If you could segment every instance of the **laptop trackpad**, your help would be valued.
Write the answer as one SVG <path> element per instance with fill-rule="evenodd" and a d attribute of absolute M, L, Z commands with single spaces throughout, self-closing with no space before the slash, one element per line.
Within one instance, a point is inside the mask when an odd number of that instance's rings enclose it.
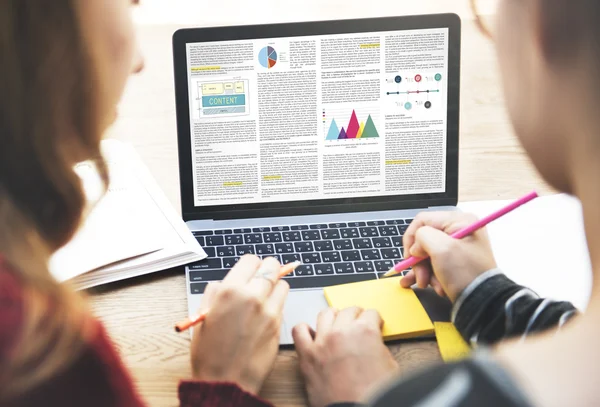
<path fill-rule="evenodd" d="M 317 290 L 291 291 L 289 294 L 284 307 L 284 319 L 280 339 L 280 345 L 286 345 L 293 344 L 293 340 L 291 332 L 293 327 L 301 323 L 307 323 L 315 330 L 317 316 L 320 311 L 327 308 L 328 304 L 323 294 L 323 289 L 315 289 Z"/>

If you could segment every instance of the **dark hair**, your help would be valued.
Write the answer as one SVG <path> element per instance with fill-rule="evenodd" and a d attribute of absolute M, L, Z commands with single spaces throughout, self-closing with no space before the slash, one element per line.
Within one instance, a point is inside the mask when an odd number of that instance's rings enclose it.
<path fill-rule="evenodd" d="M 78 228 L 86 202 L 81 182 L 73 168 L 78 161 L 94 160 L 106 186 L 107 180 L 106 166 L 100 155 L 101 132 L 94 89 L 97 74 L 80 26 L 79 9 L 80 0 L 2 0 L 0 5 L 0 254 L 5 257 L 23 289 L 23 320 L 19 344 L 9 359 L 0 365 L 0 401 L 29 390 L 66 367 L 74 359 L 87 331 L 86 312 L 79 295 L 64 285 L 59 285 L 49 274 L 47 264 L 50 254 L 69 240 Z"/>

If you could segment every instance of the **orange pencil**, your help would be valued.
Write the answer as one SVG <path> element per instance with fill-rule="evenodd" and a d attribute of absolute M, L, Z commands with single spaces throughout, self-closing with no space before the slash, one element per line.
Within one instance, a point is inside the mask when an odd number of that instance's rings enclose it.
<path fill-rule="evenodd" d="M 207 316 L 208 310 L 192 318 L 189 318 L 176 324 L 175 329 L 176 332 L 181 332 L 186 330 L 199 323 L 203 322 Z M 281 267 L 279 275 L 279 279 L 289 274 L 302 264 L 299 260 L 295 262 L 289 263 Z"/>

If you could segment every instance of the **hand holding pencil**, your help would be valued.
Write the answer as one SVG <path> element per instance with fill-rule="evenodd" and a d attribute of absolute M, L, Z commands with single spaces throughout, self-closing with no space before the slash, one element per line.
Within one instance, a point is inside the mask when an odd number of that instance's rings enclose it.
<path fill-rule="evenodd" d="M 201 302 L 200 313 L 207 315 L 203 322 L 195 325 L 191 349 L 193 379 L 211 382 L 236 382 L 245 390 L 256 395 L 271 370 L 279 348 L 280 330 L 283 308 L 289 289 L 288 283 L 280 279 L 282 272 L 292 270 L 297 265 L 291 265 L 283 270 L 277 259 L 269 258 L 262 261 L 256 256 L 246 255 L 239 260 L 222 282 L 209 284 L 206 289 Z"/>
<path fill-rule="evenodd" d="M 479 274 L 497 267 L 486 230 L 482 228 L 461 240 L 452 238 L 451 234 L 467 226 L 478 219 L 473 215 L 459 212 L 425 212 L 420 214 L 414 219 L 404 236 L 405 257 L 412 256 L 430 258 L 412 266 L 412 268 L 400 282 L 403 287 L 407 288 L 416 283 L 419 288 L 425 288 L 430 284 L 440 296 L 448 296 L 453 302 L 467 285 L 468 286 Z"/>
<path fill-rule="evenodd" d="M 412 266 L 413 268 L 399 281 L 405 289 L 416 283 L 421 289 L 431 285 L 439 295 L 448 296 L 452 301 L 479 275 L 486 271 L 496 268 L 496 264 L 487 234 L 485 226 L 538 197 L 537 193 L 534 191 L 479 220 L 473 215 L 457 211 L 443 212 L 422 212 L 414 219 L 403 237 L 405 259 L 397 263 L 385 276 L 394 275 Z"/>

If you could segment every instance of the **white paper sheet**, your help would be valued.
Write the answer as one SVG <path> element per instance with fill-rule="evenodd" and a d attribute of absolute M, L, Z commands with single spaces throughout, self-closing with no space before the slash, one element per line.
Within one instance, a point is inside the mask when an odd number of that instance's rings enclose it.
<path fill-rule="evenodd" d="M 59 282 L 71 280 L 77 288 L 86 288 L 161 270 L 202 259 L 206 255 L 180 217 L 168 201 L 133 148 L 129 145 L 115 140 L 103 140 L 102 150 L 110 171 L 110 185 L 108 191 L 93 209 L 72 241 L 54 254 L 49 265 L 51 272 Z M 82 179 L 87 196 L 92 200 L 101 193 L 100 181 L 93 165 L 85 163 L 77 166 L 76 170 Z"/>
<path fill-rule="evenodd" d="M 589 301 L 592 282 L 591 264 L 584 233 L 583 220 L 580 202 L 575 198 L 562 194 L 557 194 L 538 198 L 488 225 L 488 230 L 498 265 L 502 268 L 506 275 L 515 281 L 536 291 L 540 296 L 570 301 L 581 310 L 585 309 Z M 482 218 L 512 201 L 483 201 L 459 203 L 459 208 L 464 211 L 473 213 Z"/>

